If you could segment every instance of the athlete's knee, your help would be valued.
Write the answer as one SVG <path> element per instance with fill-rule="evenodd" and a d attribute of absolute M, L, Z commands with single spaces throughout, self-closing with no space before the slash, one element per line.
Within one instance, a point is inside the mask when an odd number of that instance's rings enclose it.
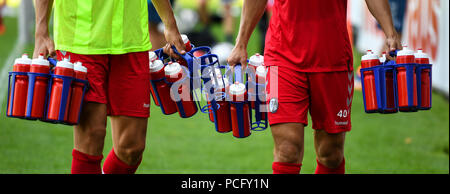
<path fill-rule="evenodd" d="M 136 165 L 141 160 L 143 152 L 144 152 L 145 148 L 145 142 L 137 142 L 133 143 L 120 143 L 116 146 L 115 146 L 114 150 L 117 156 L 126 163 L 130 165 Z"/>
<path fill-rule="evenodd" d="M 340 149 L 331 149 L 333 148 L 327 150 L 323 150 L 318 153 L 317 154 L 317 160 L 323 165 L 329 168 L 335 168 L 339 167 L 342 162 L 344 158 L 344 155 L 342 150 Z"/>
<path fill-rule="evenodd" d="M 300 162 L 303 150 L 302 144 L 299 142 L 283 142 L 276 146 L 274 153 L 275 157 L 276 160 L 280 162 L 292 163 L 296 163 Z"/>

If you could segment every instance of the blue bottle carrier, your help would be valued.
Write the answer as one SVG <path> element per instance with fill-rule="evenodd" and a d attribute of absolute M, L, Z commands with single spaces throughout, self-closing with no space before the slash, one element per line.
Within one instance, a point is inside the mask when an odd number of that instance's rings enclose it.
<path fill-rule="evenodd" d="M 396 64 L 395 61 L 387 61 L 380 65 L 372 67 L 360 69 L 362 88 L 364 107 L 366 113 L 395 113 L 399 111 L 406 112 L 415 112 L 418 110 L 429 110 L 431 107 L 431 93 L 432 83 L 431 79 L 432 77 L 431 64 L 419 64 L 415 63 L 407 64 Z M 364 72 L 368 71 L 373 72 L 375 83 L 375 89 L 377 105 L 377 110 L 372 111 L 367 109 L 365 89 L 364 79 L 365 77 Z M 399 107 L 398 96 L 399 92 L 398 83 L 398 68 L 403 66 L 406 70 L 408 106 L 403 107 Z M 430 107 L 424 107 L 421 103 L 421 89 L 423 86 L 421 81 L 422 79 L 422 72 L 424 69 L 428 69 L 430 82 L 428 87 L 430 88 Z M 387 102 L 389 96 L 387 95 L 390 88 L 392 89 L 394 106 L 389 108 Z M 413 100 L 414 98 L 414 75 L 416 75 L 416 84 L 417 106 L 414 106 Z M 393 83 L 388 85 L 387 78 L 391 74 L 392 74 Z M 396 56 L 396 52 L 391 52 L 390 56 Z"/>
<path fill-rule="evenodd" d="M 50 71 L 48 74 L 44 73 L 22 72 L 9 72 L 8 89 L 8 102 L 10 108 L 8 113 L 8 105 L 7 108 L 7 112 L 6 116 L 9 117 L 25 119 L 30 120 L 38 120 L 51 123 L 69 125 L 78 125 L 85 94 L 88 88 L 88 81 L 84 80 L 76 79 L 72 77 L 63 76 L 54 74 Z M 24 117 L 17 117 L 12 115 L 14 96 L 15 84 L 15 80 L 17 75 L 24 75 L 28 76 L 28 86 L 26 106 L 27 108 Z M 83 90 L 82 101 L 80 105 L 80 110 L 78 114 L 78 121 L 75 123 L 70 123 L 64 120 L 64 115 L 66 111 L 66 105 L 71 102 L 68 96 L 70 87 L 73 82 L 79 82 L 84 84 Z M 31 114 L 32 106 L 35 81 L 37 77 L 46 77 L 48 82 L 46 95 L 44 103 L 44 110 L 43 117 L 39 118 L 32 117 Z M 52 86 L 53 82 L 53 78 L 59 78 L 63 80 L 63 87 L 61 97 L 61 102 L 59 112 L 59 118 L 56 120 L 51 120 L 47 118 L 51 93 Z M 55 66 L 57 61 L 49 57 L 48 59 L 50 63 Z"/>
<path fill-rule="evenodd" d="M 208 115 L 208 117 L 211 112 L 213 115 L 215 128 L 218 132 L 217 114 L 217 110 L 221 108 L 215 99 L 230 99 L 226 92 L 215 91 L 216 85 L 213 85 L 211 80 L 214 79 L 216 84 L 223 81 L 225 78 L 232 82 L 232 73 L 231 68 L 227 65 L 220 65 L 219 60 L 217 55 L 211 53 L 211 48 L 206 46 L 195 47 L 192 45 L 193 49 L 185 54 L 180 54 L 173 45 L 172 48 L 177 55 L 187 62 L 188 68 L 182 67 L 187 75 L 181 82 L 189 80 L 190 86 L 190 91 L 200 111 L 201 112 Z M 259 107 L 260 101 L 258 101 L 258 109 L 254 111 L 257 112 L 256 121 L 251 123 L 252 125 L 252 130 L 257 131 L 265 130 L 268 126 L 267 121 L 267 115 L 265 120 L 261 119 Z M 159 49 L 154 51 L 159 59 L 162 60 L 165 66 L 170 61 L 176 61 L 163 52 L 162 48 Z M 212 94 L 210 96 L 209 103 L 202 104 L 202 95 L 208 94 Z M 169 84 L 164 78 L 161 80 L 152 80 L 151 83 L 152 87 L 155 88 L 155 82 L 160 81 L 164 81 Z M 161 108 L 164 114 L 164 108 L 160 105 L 162 104 L 157 93 L 155 93 L 156 99 L 159 103 Z M 198 56 L 194 56 L 194 52 L 202 51 L 204 55 Z M 221 75 L 217 75 L 218 71 L 216 69 L 220 70 Z M 251 103 L 247 101 L 244 103 Z"/>

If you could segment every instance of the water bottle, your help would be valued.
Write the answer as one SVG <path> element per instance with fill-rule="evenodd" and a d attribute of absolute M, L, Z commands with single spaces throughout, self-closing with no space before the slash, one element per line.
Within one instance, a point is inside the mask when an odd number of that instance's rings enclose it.
<path fill-rule="evenodd" d="M 216 102 L 219 106 L 219 107 L 216 112 L 217 122 L 217 131 L 221 133 L 229 132 L 232 131 L 231 120 L 230 106 L 230 102 L 226 100 L 226 98 L 223 94 L 227 91 L 229 87 L 229 83 L 228 79 L 224 79 L 218 78 L 218 82 L 216 85 L 215 80 L 212 80 L 214 87 L 215 85 Z M 211 119 L 214 123 L 214 116 L 212 111 L 211 110 L 209 114 L 210 116 L 210 121 Z"/>
<path fill-rule="evenodd" d="M 72 83 L 72 88 L 69 112 L 68 122 L 72 124 L 74 124 L 78 123 L 81 107 L 83 100 L 83 93 L 85 85 L 85 83 L 74 80 Z M 82 80 L 87 80 L 87 67 L 83 66 L 81 62 L 76 62 L 74 65 L 74 71 L 75 79 Z"/>
<path fill-rule="evenodd" d="M 165 68 L 163 62 L 160 60 L 155 60 L 150 65 L 150 75 L 154 96 L 155 101 L 159 104 L 164 114 L 169 115 L 174 113 L 178 111 L 177 110 L 175 102 L 171 99 L 170 94 L 170 86 L 164 81 L 165 77 Z"/>
<path fill-rule="evenodd" d="M 376 87 L 374 72 L 371 70 L 369 71 L 364 71 L 364 81 L 363 79 L 364 85 L 364 91 L 366 107 L 366 111 L 370 112 L 374 112 L 378 110 Z M 367 68 L 374 67 L 380 65 L 380 61 L 377 55 L 376 55 L 370 50 L 368 50 L 366 54 L 367 55 L 362 56 L 361 63 L 361 68 Z"/>
<path fill-rule="evenodd" d="M 13 94 L 9 94 L 10 96 L 9 100 L 11 101 L 12 99 L 12 116 L 17 117 L 23 117 L 25 116 L 26 106 L 28 87 L 28 76 L 25 74 L 17 74 L 15 77 L 14 87 L 14 91 Z M 28 56 L 27 54 L 23 54 L 21 58 L 17 58 L 13 66 L 13 72 L 17 72 L 26 73 L 30 71 L 30 66 L 32 62 L 32 61 Z M 8 115 L 11 111 L 10 103 L 8 102 Z"/>
<path fill-rule="evenodd" d="M 43 118 L 44 116 L 44 112 L 46 96 L 48 89 L 48 77 L 42 76 L 36 76 L 35 79 L 34 83 L 30 83 L 30 84 L 34 84 L 34 87 L 32 97 L 32 106 L 27 106 L 27 112 L 32 111 L 31 112 L 30 116 L 34 118 Z M 30 72 L 35 73 L 49 74 L 50 72 L 50 66 L 49 61 L 45 59 L 43 54 L 40 54 L 38 58 L 33 59 L 31 65 Z M 28 110 L 30 108 L 32 109 Z"/>
<path fill-rule="evenodd" d="M 52 85 L 47 116 L 47 119 L 52 120 L 59 120 L 60 116 L 60 106 L 62 102 L 66 102 L 66 106 L 65 108 L 63 120 L 67 122 L 68 116 L 69 100 L 71 96 L 71 86 L 69 85 L 67 98 L 63 100 L 63 92 L 64 82 L 63 78 L 54 77 Z M 74 65 L 70 62 L 68 58 L 64 58 L 63 60 L 58 62 L 54 70 L 54 74 L 57 75 L 64 76 L 68 79 L 74 75 Z M 66 80 L 66 82 L 68 81 L 70 80 Z"/>
<path fill-rule="evenodd" d="M 171 95 L 172 99 L 176 100 L 176 107 L 179 114 L 181 118 L 187 118 L 193 116 L 198 110 L 197 106 L 193 98 L 192 94 L 189 90 L 189 82 L 178 85 L 173 85 L 170 87 L 179 87 L 174 90 L 171 89 Z M 176 62 L 169 62 L 165 69 L 165 77 L 168 82 L 173 84 L 177 82 L 186 77 L 182 68 L 180 64 Z M 180 99 L 177 99 L 176 96 L 180 97 Z"/>
<path fill-rule="evenodd" d="M 396 62 L 398 66 L 397 69 L 398 99 L 399 107 L 400 111 L 407 112 L 412 111 L 416 111 L 418 103 L 417 98 L 417 93 L 416 72 L 415 74 L 416 68 L 414 64 L 415 62 L 414 51 L 410 50 L 407 46 L 403 46 L 403 50 L 398 51 L 397 54 Z M 412 99 L 409 98 L 408 95 L 411 96 L 412 94 Z M 410 65 L 400 66 L 404 64 L 408 64 Z M 407 72 L 407 68 L 409 69 Z M 412 84 L 412 89 L 411 87 Z"/>
<path fill-rule="evenodd" d="M 150 84 L 151 94 L 154 102 L 156 106 L 160 106 L 158 101 L 156 97 L 155 91 L 154 91 L 155 89 L 152 84 Z M 151 69 L 153 64 L 156 60 L 156 53 L 154 58 L 150 54 L 149 70 L 150 68 L 150 77 L 152 77 L 152 73 Z M 151 52 L 149 53 L 153 53 L 155 52 Z M 156 76 L 158 75 L 153 75 Z M 163 64 L 162 66 L 164 66 Z"/>
<path fill-rule="evenodd" d="M 229 94 L 232 100 L 230 109 L 231 115 L 232 127 L 233 135 L 234 137 L 243 138 L 249 136 L 251 133 L 250 116 L 250 112 L 248 103 L 246 103 L 247 95 L 246 88 L 244 84 L 239 82 L 235 82 L 234 84 L 230 85 L 229 90 Z"/>
<path fill-rule="evenodd" d="M 431 69 L 425 68 L 420 70 L 420 78 L 421 86 L 419 90 L 421 95 L 420 104 L 421 109 L 427 109 L 431 108 Z M 414 54 L 415 58 L 415 62 L 418 64 L 430 64 L 429 58 L 427 54 L 423 52 L 423 50 L 418 48 L 418 52 Z"/>

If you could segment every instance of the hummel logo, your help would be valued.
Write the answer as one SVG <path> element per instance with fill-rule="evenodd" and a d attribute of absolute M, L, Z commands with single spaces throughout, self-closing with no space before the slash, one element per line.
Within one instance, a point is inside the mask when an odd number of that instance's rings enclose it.
<path fill-rule="evenodd" d="M 148 104 L 144 103 L 143 106 L 145 108 L 149 108 L 150 106 L 150 104 Z"/>

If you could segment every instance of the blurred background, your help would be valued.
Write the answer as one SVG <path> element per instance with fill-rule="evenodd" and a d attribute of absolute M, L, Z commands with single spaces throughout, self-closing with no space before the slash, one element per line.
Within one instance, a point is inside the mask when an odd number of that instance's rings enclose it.
<path fill-rule="evenodd" d="M 347 173 L 445 173 L 449 173 L 449 105 L 448 101 L 449 87 L 449 0 L 390 0 L 394 23 L 402 38 L 404 44 L 415 50 L 421 48 L 430 55 L 433 66 L 433 102 L 431 110 L 412 113 L 402 113 L 385 115 L 364 113 L 359 73 L 360 59 L 365 50 L 370 49 L 378 53 L 383 49 L 384 35 L 367 9 L 364 0 L 348 0 L 348 27 L 354 50 L 355 89 L 352 111 L 352 130 L 347 136 L 345 152 Z M 271 173 L 273 141 L 269 129 L 265 131 L 253 132 L 250 137 L 243 139 L 234 138 L 230 133 L 222 134 L 215 131 L 213 123 L 209 122 L 208 115 L 200 113 L 191 118 L 183 119 L 176 114 L 168 116 L 162 114 L 160 109 L 152 103 L 148 130 L 146 151 L 137 173 Z M 27 52 L 31 57 L 34 46 L 34 6 L 32 0 L 0 0 L 0 173 L 70 173 L 73 143 L 72 127 L 41 122 L 7 118 L 5 113 L 8 82 L 8 72 L 12 70 L 14 59 Z M 188 35 L 191 42 L 197 46 L 211 46 L 223 65 L 233 46 L 238 30 L 243 0 L 226 1 L 218 0 L 173 0 L 173 6 L 180 32 Z M 274 2 L 270 0 L 265 14 L 255 30 L 248 45 L 249 56 L 258 53 L 263 53 L 265 32 L 272 12 L 270 5 Z M 305 150 L 302 173 L 313 173 L 316 165 L 313 141 L 313 131 L 309 125 L 305 131 Z M 163 27 L 150 6 L 149 29 L 152 43 L 157 50 L 164 42 L 162 38 Z M 105 157 L 112 146 L 109 125 L 103 153 Z"/>

